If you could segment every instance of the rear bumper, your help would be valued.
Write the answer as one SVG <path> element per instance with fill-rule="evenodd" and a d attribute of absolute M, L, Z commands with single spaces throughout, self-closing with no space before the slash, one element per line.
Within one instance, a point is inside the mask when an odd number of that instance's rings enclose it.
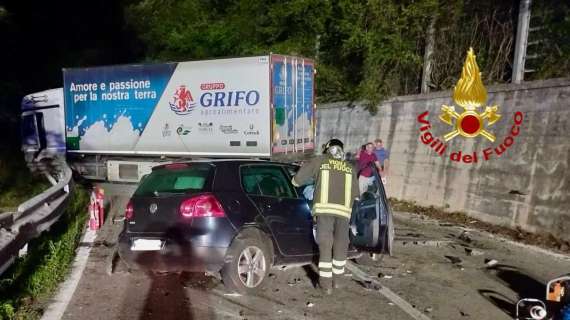
<path fill-rule="evenodd" d="M 176 241 L 168 238 L 146 237 L 128 233 L 124 231 L 119 235 L 119 254 L 128 264 L 150 270 L 176 272 L 179 271 L 202 272 L 217 272 L 222 268 L 228 247 L 219 247 L 203 246 L 197 245 L 191 241 Z M 142 238 L 155 239 L 159 239 L 164 241 L 164 245 L 161 250 L 151 251 L 134 251 L 130 249 L 134 240 Z"/>

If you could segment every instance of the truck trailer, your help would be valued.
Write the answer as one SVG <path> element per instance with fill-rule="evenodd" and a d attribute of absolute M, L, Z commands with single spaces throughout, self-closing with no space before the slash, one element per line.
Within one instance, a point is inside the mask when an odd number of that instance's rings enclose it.
<path fill-rule="evenodd" d="M 314 84 L 315 66 L 312 60 L 300 57 L 271 54 L 262 56 L 195 61 L 63 69 L 63 88 L 48 90 L 24 96 L 22 103 L 22 149 L 31 168 L 57 167 L 57 163 L 67 161 L 73 169 L 87 179 L 128 182 L 137 182 L 157 164 L 182 158 L 234 158 L 295 159 L 313 153 L 315 146 L 315 112 Z"/>

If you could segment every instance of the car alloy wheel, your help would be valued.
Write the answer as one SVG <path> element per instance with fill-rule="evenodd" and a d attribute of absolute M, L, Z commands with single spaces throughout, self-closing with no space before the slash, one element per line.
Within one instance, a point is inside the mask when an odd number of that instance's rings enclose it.
<path fill-rule="evenodd" d="M 240 254 L 238 260 L 237 269 L 240 281 L 248 288 L 254 288 L 258 286 L 264 279 L 267 267 L 265 256 L 262 250 L 257 247 L 253 246 L 247 246 Z"/>
<path fill-rule="evenodd" d="M 252 227 L 242 231 L 235 237 L 227 251 L 224 265 L 220 271 L 223 283 L 228 290 L 242 294 L 253 294 L 262 288 L 267 278 L 267 274 L 271 267 L 273 252 L 271 249 L 273 246 L 272 240 L 261 231 Z"/>

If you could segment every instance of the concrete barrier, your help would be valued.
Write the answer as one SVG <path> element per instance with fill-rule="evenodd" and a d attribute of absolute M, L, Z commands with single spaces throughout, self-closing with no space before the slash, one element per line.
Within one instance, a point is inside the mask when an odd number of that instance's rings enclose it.
<path fill-rule="evenodd" d="M 317 106 L 317 142 L 319 146 L 333 136 L 345 141 L 347 151 L 354 152 L 365 142 L 381 137 L 390 153 L 390 174 L 387 188 L 389 196 L 414 201 L 422 205 L 433 205 L 464 212 L 485 221 L 514 227 L 518 226 L 530 232 L 549 232 L 563 239 L 570 240 L 570 131 L 570 79 L 552 79 L 543 81 L 528 82 L 520 85 L 500 85 L 488 87 L 488 105 L 498 105 L 502 118 L 495 124 L 485 128 L 497 137 L 494 143 L 481 136 L 473 138 L 456 137 L 447 143 L 445 153 L 441 156 L 420 140 L 421 133 L 418 116 L 428 110 L 426 118 L 430 123 L 429 132 L 440 139 L 453 128 L 439 120 L 441 105 L 453 105 L 452 91 L 392 98 L 378 106 L 378 112 L 372 115 L 359 104 L 350 107 L 347 103 L 330 103 Z M 513 143 L 499 156 L 492 150 L 499 146 L 511 132 L 516 112 L 522 112 L 524 117 L 520 126 L 520 133 L 513 137 Z M 451 161 L 450 154 L 460 150 L 463 155 L 477 152 L 478 163 L 466 163 Z M 482 159 L 485 148 L 492 151 L 488 160 Z M 456 110 L 460 113 L 464 110 L 456 106 Z"/>

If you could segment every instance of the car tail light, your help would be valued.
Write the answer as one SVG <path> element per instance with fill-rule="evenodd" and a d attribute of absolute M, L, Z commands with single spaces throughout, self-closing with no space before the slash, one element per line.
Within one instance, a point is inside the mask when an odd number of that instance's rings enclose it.
<path fill-rule="evenodd" d="M 126 207 L 125 212 L 125 218 L 126 220 L 130 220 L 134 218 L 134 210 L 132 202 L 133 201 L 129 201 Z"/>
<path fill-rule="evenodd" d="M 221 205 L 214 195 L 210 194 L 202 194 L 185 200 L 180 204 L 179 211 L 182 217 L 187 218 L 210 217 L 225 217 L 225 213 Z"/>

